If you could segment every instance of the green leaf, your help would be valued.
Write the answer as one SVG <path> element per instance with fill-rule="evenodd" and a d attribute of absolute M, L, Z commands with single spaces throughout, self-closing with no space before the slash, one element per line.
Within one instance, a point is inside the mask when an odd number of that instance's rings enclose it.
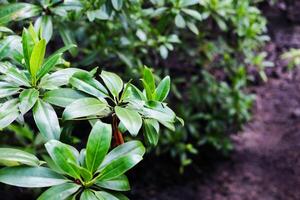
<path fill-rule="evenodd" d="M 0 6 L 0 24 L 4 24 L 9 22 L 12 21 L 16 21 L 32 17 L 38 15 L 41 11 L 41 9 L 39 7 L 32 4 L 26 3 L 7 3 L 9 4 L 4 4 Z"/>
<path fill-rule="evenodd" d="M 82 177 L 83 177 L 84 181 L 87 181 L 85 182 L 92 180 L 93 178 L 93 177 L 92 173 L 85 168 L 82 167 L 77 164 L 73 163 L 75 162 L 68 161 L 68 162 L 74 169 L 75 170 L 79 172 L 81 176 Z"/>
<path fill-rule="evenodd" d="M 24 164 L 26 165 L 33 166 L 39 166 L 40 162 L 38 158 L 31 154 L 21 150 L 9 148 L 0 148 L 0 165 L 7 166 L 16 166 Z"/>
<path fill-rule="evenodd" d="M 131 110 L 127 108 L 124 108 L 117 106 L 116 105 L 115 110 L 117 116 L 124 125 L 131 135 L 136 136 L 138 133 L 142 125 L 142 119 L 138 112 L 134 110 Z"/>
<path fill-rule="evenodd" d="M 45 75 L 41 80 L 39 84 L 39 87 L 49 90 L 57 89 L 60 87 L 69 83 L 69 79 L 77 72 L 80 72 L 84 70 L 73 68 L 66 68 L 68 69 L 63 69 L 55 72 L 49 75 Z"/>
<path fill-rule="evenodd" d="M 46 49 L 46 41 L 43 39 L 36 43 L 32 51 L 32 53 L 30 59 L 30 71 L 33 83 L 35 84 L 36 80 L 36 75 L 43 63 L 44 58 Z"/>
<path fill-rule="evenodd" d="M 41 37 L 45 39 L 47 43 L 49 42 L 52 36 L 53 32 L 53 30 L 52 17 L 48 15 L 43 15 L 36 20 L 34 25 L 36 32 L 40 32 L 41 33 Z"/>
<path fill-rule="evenodd" d="M 97 199 L 104 200 L 121 200 L 119 199 L 115 196 L 107 192 L 101 191 L 97 191 L 96 193 L 95 191 L 95 195 L 99 198 Z"/>
<path fill-rule="evenodd" d="M 19 86 L 24 86 L 29 87 L 31 86 L 24 72 L 24 71 L 19 70 L 16 68 L 12 67 L 10 68 L 6 71 L 6 75 L 5 80 L 6 80 L 15 84 Z"/>
<path fill-rule="evenodd" d="M 201 2 L 198 0 L 181 0 L 180 3 L 181 8 L 182 7 L 186 7 L 198 4 Z"/>
<path fill-rule="evenodd" d="M 101 174 L 97 180 L 102 180 L 102 181 L 106 180 L 110 180 L 119 176 L 120 176 L 133 167 L 142 160 L 142 156 L 135 154 L 127 154 L 116 159 L 106 165 L 100 172 L 100 174 Z"/>
<path fill-rule="evenodd" d="M 61 54 L 56 54 L 58 55 L 53 56 L 49 59 L 47 59 L 38 72 L 37 76 L 37 80 L 39 80 L 41 78 L 51 70 L 53 69 L 59 60 L 61 56 Z"/>
<path fill-rule="evenodd" d="M 84 98 L 87 96 L 82 93 L 73 89 L 67 88 L 60 88 L 58 89 L 49 91 L 44 94 L 44 96 L 43 100 L 51 104 L 62 107 L 65 107 L 69 105 L 75 101 L 82 98 Z"/>
<path fill-rule="evenodd" d="M 110 163 L 115 160 L 116 160 L 125 155 L 138 155 L 143 156 L 145 152 L 145 148 L 141 142 L 136 140 L 134 141 L 127 142 L 115 148 L 107 154 L 107 155 L 101 164 L 99 169 L 102 169 Z"/>
<path fill-rule="evenodd" d="M 144 71 L 142 72 L 144 72 L 143 77 L 144 82 L 148 85 L 151 92 L 152 93 L 156 92 L 155 91 L 155 82 L 154 77 L 152 72 L 148 67 L 144 67 Z"/>
<path fill-rule="evenodd" d="M 15 120 L 16 120 L 20 113 L 19 114 L 18 103 L 18 99 L 13 99 L 5 102 L 5 103 L 1 105 L 0 110 L 0 129 L 2 129 L 9 125 L 10 124 Z"/>
<path fill-rule="evenodd" d="M 49 104 L 39 99 L 35 105 L 33 109 L 33 114 L 35 122 L 39 130 L 44 137 L 44 138 L 48 140 L 53 139 L 57 139 L 57 141 L 60 137 L 60 128 L 57 116 L 52 106 Z"/>
<path fill-rule="evenodd" d="M 186 24 L 185 20 L 184 19 L 181 14 L 177 14 L 175 18 L 175 25 L 179 28 L 185 28 Z"/>
<path fill-rule="evenodd" d="M 69 181 L 59 174 L 47 168 L 41 167 L 28 167 L 19 166 L 15 167 L 7 167 L 0 170 L 0 182 L 10 185 L 21 187 L 33 188 L 48 187 L 65 183 Z"/>
<path fill-rule="evenodd" d="M 111 125 L 103 123 L 99 120 L 93 127 L 88 139 L 86 151 L 86 164 L 88 169 L 93 173 L 95 172 L 102 162 L 110 147 L 111 138 L 112 136 L 112 132 Z"/>
<path fill-rule="evenodd" d="M 73 103 L 66 107 L 66 108 L 63 113 L 63 119 L 65 120 L 69 120 L 77 118 L 103 114 L 107 106 L 106 104 L 95 98 L 83 98 L 75 101 Z"/>
<path fill-rule="evenodd" d="M 41 196 L 39 196 L 37 200 L 67 200 L 68 198 L 69 197 L 75 193 L 80 189 L 80 185 L 78 185 L 74 183 L 64 183 L 64 184 L 52 187 L 44 192 Z"/>
<path fill-rule="evenodd" d="M 82 194 L 81 193 L 80 200 L 103 200 L 101 199 L 100 199 L 96 196 L 94 192 L 88 189 L 87 190 L 86 188 Z"/>
<path fill-rule="evenodd" d="M 120 11 L 123 5 L 123 0 L 111 0 L 112 4 L 114 8 L 115 9 L 119 11 L 119 9 Z"/>
<path fill-rule="evenodd" d="M 114 97 L 118 97 L 119 93 L 122 91 L 123 87 L 123 82 L 119 76 L 114 73 L 109 72 L 105 71 L 102 71 L 100 75 L 106 86 Z"/>
<path fill-rule="evenodd" d="M 189 15 L 194 18 L 200 21 L 202 21 L 202 16 L 198 11 L 191 9 L 183 8 L 182 11 L 188 15 Z"/>
<path fill-rule="evenodd" d="M 104 86 L 99 82 L 92 77 L 89 73 L 85 72 L 77 72 L 79 73 L 75 73 L 70 79 L 70 84 L 77 89 L 86 93 L 104 100 L 104 98 L 108 96 L 108 93 Z"/>
<path fill-rule="evenodd" d="M 121 176 L 108 180 L 104 181 L 99 180 L 95 182 L 96 185 L 103 188 L 116 191 L 129 191 L 130 189 L 130 185 L 128 179 L 125 175 L 121 175 Z"/>
<path fill-rule="evenodd" d="M 167 76 L 161 81 L 156 89 L 156 93 L 155 100 L 160 101 L 161 101 L 161 102 L 165 100 L 170 90 L 170 78 L 171 77 Z"/>
<path fill-rule="evenodd" d="M 67 145 L 56 140 L 49 140 L 45 145 L 47 151 L 50 156 L 54 162 L 59 168 L 72 177 L 77 178 L 81 177 L 80 176 L 80 172 L 76 169 L 74 169 L 72 165 L 68 163 L 71 162 L 75 164 L 77 164 L 77 158 L 79 154 L 76 149 L 71 146 Z"/>
<path fill-rule="evenodd" d="M 3 98 L 11 96 L 18 93 L 20 89 L 20 88 L 15 86 L 10 83 L 0 81 L 0 98 Z"/>
<path fill-rule="evenodd" d="M 145 119 L 144 122 L 144 133 L 145 137 L 150 144 L 151 145 L 157 145 L 159 137 L 158 133 L 159 131 L 159 125 L 157 121 L 152 119 Z"/>
<path fill-rule="evenodd" d="M 38 99 L 39 95 L 39 91 L 35 89 L 24 89 L 19 96 L 20 102 L 19 107 L 20 111 L 23 115 L 29 111 L 35 104 Z"/>
<path fill-rule="evenodd" d="M 195 24 L 191 22 L 187 22 L 187 26 L 191 31 L 197 35 L 199 34 L 199 31 Z"/>
<path fill-rule="evenodd" d="M 147 118 L 152 118 L 157 120 L 162 123 L 163 122 L 174 122 L 176 116 L 174 112 L 167 106 L 166 105 L 159 102 L 154 101 L 150 101 L 147 106 L 146 106 L 142 109 L 143 111 L 143 116 L 145 116 Z"/>
<path fill-rule="evenodd" d="M 68 28 L 64 27 L 60 27 L 59 29 L 59 33 L 65 45 L 66 46 L 67 46 L 71 45 L 76 44 L 74 33 Z M 77 49 L 76 48 L 73 48 L 69 49 L 69 51 L 74 58 L 78 53 Z"/>
<path fill-rule="evenodd" d="M 22 40 L 23 54 L 27 69 L 30 70 L 30 59 L 34 45 L 34 40 L 32 39 L 30 34 L 26 28 L 24 28 L 23 31 L 22 36 Z"/>

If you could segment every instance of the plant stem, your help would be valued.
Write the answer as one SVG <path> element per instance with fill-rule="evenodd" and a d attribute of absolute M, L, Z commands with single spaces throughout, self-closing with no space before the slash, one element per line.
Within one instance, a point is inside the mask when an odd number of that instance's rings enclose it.
<path fill-rule="evenodd" d="M 113 136 L 115 140 L 115 146 L 116 146 L 120 145 L 124 143 L 124 140 L 122 134 L 119 130 L 118 127 L 119 123 L 119 119 L 117 118 L 116 114 L 113 114 L 112 118 L 112 122 Z"/>

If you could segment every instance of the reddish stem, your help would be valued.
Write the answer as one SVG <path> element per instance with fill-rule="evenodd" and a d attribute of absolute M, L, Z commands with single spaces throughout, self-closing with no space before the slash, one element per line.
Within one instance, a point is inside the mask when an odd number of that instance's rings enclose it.
<path fill-rule="evenodd" d="M 119 130 L 118 128 L 119 122 L 119 120 L 115 114 L 114 114 L 112 118 L 112 126 L 113 132 L 114 142 L 114 146 L 118 146 L 124 143 L 124 140 L 122 134 Z"/>

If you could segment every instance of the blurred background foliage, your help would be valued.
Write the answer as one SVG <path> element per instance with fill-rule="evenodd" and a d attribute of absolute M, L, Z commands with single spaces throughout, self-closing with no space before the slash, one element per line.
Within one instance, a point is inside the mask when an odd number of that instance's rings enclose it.
<path fill-rule="evenodd" d="M 195 155 L 199 154 L 202 146 L 211 146 L 225 154 L 233 149 L 230 139 L 230 133 L 237 133 L 251 117 L 251 107 L 255 96 L 245 91 L 246 87 L 259 79 L 266 81 L 267 77 L 264 72 L 265 67 L 273 67 L 272 63 L 266 60 L 267 55 L 262 48 L 269 38 L 266 34 L 266 20 L 257 7 L 258 1 L 246 0 L 119 0 L 50 0 L 24 1 L 0 0 L 0 60 L 4 60 L 12 56 L 17 56 L 18 47 L 13 45 L 14 41 L 20 40 L 19 36 L 24 26 L 32 22 L 37 31 L 42 26 L 42 35 L 49 42 L 50 50 L 73 43 L 78 46 L 77 50 L 72 49 L 67 59 L 62 62 L 62 67 L 72 66 L 91 70 L 96 66 L 114 71 L 124 77 L 140 77 L 144 65 L 152 67 L 157 75 L 170 75 L 173 81 L 172 86 L 172 94 L 168 102 L 184 120 L 186 125 L 176 127 L 175 133 L 164 129 L 160 134 L 159 146 L 154 152 L 158 154 L 169 154 L 178 160 L 182 170 L 184 166 L 191 164 Z M 26 124 L 25 127 L 16 124 L 9 127 L 9 131 L 15 133 L 19 145 L 37 151 L 39 142 L 34 133 Z M 9 51 L 2 51 L 7 44 L 13 47 Z M 8 138 L 0 137 L 3 142 Z M 79 142 L 76 138 L 73 142 Z"/>

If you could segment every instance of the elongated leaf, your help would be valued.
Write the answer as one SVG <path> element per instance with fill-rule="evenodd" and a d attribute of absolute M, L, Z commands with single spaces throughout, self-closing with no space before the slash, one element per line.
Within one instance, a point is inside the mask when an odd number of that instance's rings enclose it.
<path fill-rule="evenodd" d="M 79 99 L 84 98 L 87 96 L 82 93 L 77 91 L 69 88 L 60 88 L 58 89 L 46 92 L 44 95 L 44 96 L 43 100 L 51 104 L 62 107 L 65 107 L 69 105 L 75 101 Z"/>
<path fill-rule="evenodd" d="M 153 145 L 157 145 L 159 137 L 158 133 L 159 127 L 159 125 L 157 121 L 152 119 L 145 119 L 144 122 L 144 133 L 145 137 L 150 144 Z"/>
<path fill-rule="evenodd" d="M 76 44 L 75 38 L 73 32 L 68 28 L 64 27 L 60 27 L 59 29 L 59 33 L 63 41 L 66 46 L 74 44 Z M 76 48 L 73 48 L 69 49 L 69 51 L 70 52 L 72 56 L 76 56 L 78 52 Z"/>
<path fill-rule="evenodd" d="M 40 163 L 38 158 L 35 156 L 31 154 L 21 150 L 9 148 L 0 148 L 0 165 L 9 166 L 16 166 L 24 164 L 26 165 L 33 166 L 39 166 Z"/>
<path fill-rule="evenodd" d="M 36 81 L 36 77 L 37 73 L 42 65 L 43 63 L 44 58 L 46 49 L 46 41 L 43 39 L 36 43 L 32 51 L 32 53 L 30 59 L 30 71 L 32 79 Z"/>
<path fill-rule="evenodd" d="M 155 100 L 160 101 L 164 101 L 166 98 L 170 90 L 170 77 L 168 76 L 166 76 L 159 84 L 157 88 L 156 89 L 156 93 Z"/>
<path fill-rule="evenodd" d="M 96 196 L 94 192 L 88 189 L 87 190 L 86 188 L 82 194 L 81 193 L 80 200 L 103 200 L 101 199 L 100 199 Z"/>
<path fill-rule="evenodd" d="M 95 98 L 83 98 L 75 101 L 73 103 L 66 107 L 66 108 L 63 113 L 63 119 L 65 120 L 69 120 L 77 118 L 84 117 L 101 114 L 106 109 L 107 105 L 99 100 Z"/>
<path fill-rule="evenodd" d="M 61 86 L 66 85 L 69 83 L 69 79 L 72 77 L 74 73 L 79 72 L 84 70 L 73 68 L 66 68 L 68 69 L 63 69 L 55 72 L 49 75 L 44 76 L 41 80 L 39 86 L 43 88 L 43 89 L 54 90 L 52 89 L 57 89 Z"/>
<path fill-rule="evenodd" d="M 45 39 L 47 43 L 49 42 L 52 36 L 53 32 L 53 30 L 52 17 L 48 15 L 43 15 L 36 20 L 34 25 L 36 33 L 37 32 L 41 32 L 41 37 Z"/>
<path fill-rule="evenodd" d="M 2 129 L 9 125 L 10 124 L 14 121 L 16 120 L 20 113 L 19 114 L 18 103 L 18 99 L 14 99 L 7 101 L 3 104 L 0 107 L 0 129 Z"/>
<path fill-rule="evenodd" d="M 200 21 L 202 21 L 202 17 L 200 13 L 198 11 L 191 9 L 190 9 L 185 8 L 181 10 L 188 15 L 189 15 L 194 18 Z"/>
<path fill-rule="evenodd" d="M 10 167 L 4 168 L 0 170 L 0 182 L 10 185 L 12 185 L 22 187 L 33 188 L 48 187 L 56 185 L 60 185 L 69 181 L 59 174 L 47 168 L 41 167 L 28 167 L 19 166 L 15 167 Z"/>
<path fill-rule="evenodd" d="M 68 160 L 68 165 L 69 163 L 71 167 L 72 166 L 75 171 L 79 172 L 80 175 L 86 182 L 92 180 L 93 176 L 91 172 L 85 168 L 82 167 L 77 164 L 75 164 L 75 163 Z"/>
<path fill-rule="evenodd" d="M 139 162 L 142 160 L 142 156 L 135 154 L 128 154 L 124 156 L 122 156 L 120 157 L 107 164 L 100 172 L 101 176 L 97 179 L 102 181 L 106 180 L 110 180 L 119 176 L 120 176 L 133 167 Z"/>
<path fill-rule="evenodd" d="M 87 167 L 92 173 L 95 172 L 100 165 L 103 160 L 109 149 L 112 135 L 112 132 L 111 125 L 103 123 L 99 120 L 93 127 L 88 139 L 86 151 L 86 163 Z"/>
<path fill-rule="evenodd" d="M 187 25 L 186 24 L 185 20 L 181 14 L 177 14 L 175 17 L 175 25 L 179 28 L 183 28 Z"/>
<path fill-rule="evenodd" d="M 143 108 L 143 115 L 148 118 L 152 118 L 157 120 L 162 123 L 163 122 L 174 122 L 176 116 L 174 112 L 167 106 L 159 102 L 152 101 L 147 103 L 149 104 Z"/>
<path fill-rule="evenodd" d="M 15 21 L 24 19 L 29 18 L 35 16 L 39 14 L 41 10 L 39 7 L 32 4 L 26 3 L 8 3 L 10 4 L 5 4 L 0 6 L 0 24 L 4 24 L 9 22 L 15 20 Z"/>
<path fill-rule="evenodd" d="M 124 143 L 125 144 L 120 145 L 109 152 L 101 164 L 99 168 L 99 169 L 103 169 L 108 164 L 117 159 L 125 155 L 138 155 L 143 156 L 145 152 L 145 148 L 141 142 L 136 140 L 137 141 L 132 141 Z"/>
<path fill-rule="evenodd" d="M 101 181 L 99 180 L 95 182 L 96 185 L 103 188 L 116 191 L 129 191 L 130 189 L 130 187 L 128 179 L 125 175 L 120 175 L 122 176 L 116 177 L 116 178 L 104 181 Z"/>
<path fill-rule="evenodd" d="M 138 112 L 136 111 L 125 108 L 124 108 L 117 106 L 116 105 L 115 110 L 117 116 L 124 125 L 131 135 L 136 136 L 138 133 L 142 125 L 142 119 Z"/>
<path fill-rule="evenodd" d="M 77 156 L 79 156 L 79 153 L 72 147 L 68 145 L 62 143 L 56 140 L 51 140 L 45 144 L 48 153 L 56 165 L 65 172 L 72 177 L 77 178 L 81 177 L 80 176 L 80 172 L 76 169 L 75 169 L 68 163 L 71 162 L 75 164 L 77 163 Z"/>
<path fill-rule="evenodd" d="M 54 68 L 61 56 L 61 54 L 58 54 L 54 56 L 47 60 L 46 61 L 42 66 L 37 75 L 37 80 L 38 80 L 43 77 L 43 76 Z"/>
<path fill-rule="evenodd" d="M 52 187 L 44 192 L 41 196 L 39 196 L 37 200 L 65 200 L 73 194 L 76 193 L 79 189 L 80 187 L 81 186 L 74 183 L 64 183 L 64 184 Z"/>
<path fill-rule="evenodd" d="M 3 98 L 11 96 L 18 93 L 20 89 L 19 87 L 15 86 L 10 83 L 0 81 L 0 98 Z"/>
<path fill-rule="evenodd" d="M 155 82 L 154 77 L 152 72 L 149 68 L 145 67 L 144 68 L 143 82 L 145 82 L 148 86 L 152 94 L 153 93 L 155 92 Z"/>
<path fill-rule="evenodd" d="M 79 73 L 75 73 L 70 79 L 70 84 L 77 89 L 86 93 L 104 100 L 104 98 L 108 96 L 108 93 L 104 86 L 101 83 L 94 79 L 93 78 L 89 73 L 85 72 L 77 72 Z"/>
<path fill-rule="evenodd" d="M 34 40 L 31 37 L 27 29 L 25 27 L 23 30 L 22 36 L 22 40 L 23 54 L 27 69 L 30 70 L 30 59 L 34 44 Z"/>
<path fill-rule="evenodd" d="M 119 9 L 120 11 L 123 5 L 123 0 L 111 0 L 112 4 L 114 8 L 115 9 L 119 11 Z"/>
<path fill-rule="evenodd" d="M 114 73 L 109 72 L 105 71 L 102 71 L 100 75 L 106 86 L 114 97 L 117 97 L 122 90 L 123 88 L 123 82 L 119 76 Z"/>
<path fill-rule="evenodd" d="M 20 111 L 23 115 L 29 111 L 34 105 L 38 99 L 39 95 L 39 91 L 35 89 L 24 89 L 19 96 L 20 102 L 19 107 Z"/>
<path fill-rule="evenodd" d="M 14 67 L 9 68 L 6 72 L 6 75 L 5 80 L 6 80 L 15 84 L 19 86 L 24 86 L 29 87 L 31 86 L 28 79 L 27 78 L 24 72 L 20 70 L 18 70 Z"/>
<path fill-rule="evenodd" d="M 97 199 L 104 200 L 121 200 L 119 199 L 115 196 L 107 192 L 101 191 L 97 191 L 96 193 L 95 191 L 95 195 L 99 198 Z"/>
<path fill-rule="evenodd" d="M 33 110 L 33 113 L 34 119 L 39 130 L 44 137 L 44 138 L 48 140 L 53 139 L 57 139 L 57 141 L 60 137 L 60 128 L 57 116 L 52 106 L 49 104 L 41 100 L 38 100 Z"/>

